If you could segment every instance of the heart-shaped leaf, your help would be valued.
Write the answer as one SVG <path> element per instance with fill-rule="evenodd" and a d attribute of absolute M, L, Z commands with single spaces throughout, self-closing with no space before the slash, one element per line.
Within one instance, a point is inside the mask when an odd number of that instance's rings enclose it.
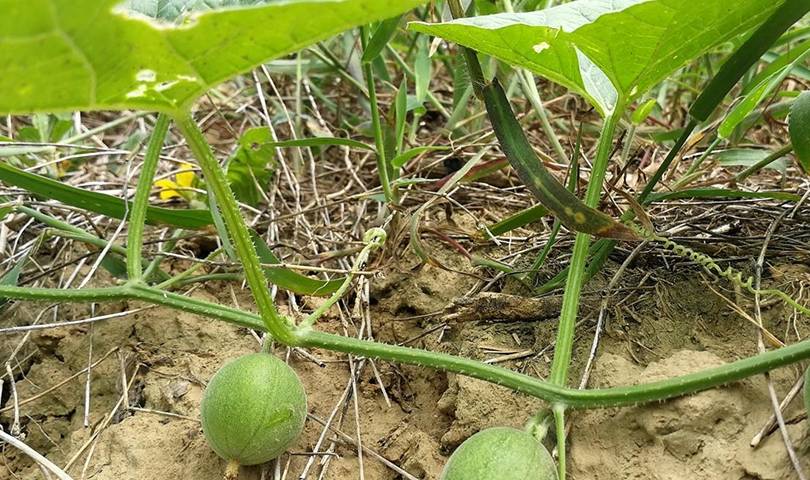
<path fill-rule="evenodd" d="M 172 112 L 184 108 L 209 88 L 266 61 L 292 52 L 352 27 L 397 15 L 420 4 L 424 0 L 291 0 L 253 7 L 204 12 L 178 25 L 157 24 L 143 16 L 115 7 L 121 0 L 0 0 L 0 65 L 4 66 L 0 80 L 0 114 L 20 114 L 38 111 L 129 109 Z"/>
<path fill-rule="evenodd" d="M 715 46 L 752 29 L 768 18 L 784 1 L 763 0 L 579 0 L 538 12 L 491 15 L 460 19 L 440 24 L 413 23 L 410 28 L 443 38 L 493 56 L 513 65 L 523 67 L 563 85 L 585 97 L 604 114 L 611 113 L 619 104 L 624 105 L 640 96 L 688 62 Z"/>

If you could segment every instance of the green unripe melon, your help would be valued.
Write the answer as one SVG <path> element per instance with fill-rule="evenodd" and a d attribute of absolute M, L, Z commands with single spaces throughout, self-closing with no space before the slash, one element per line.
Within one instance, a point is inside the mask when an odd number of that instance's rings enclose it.
<path fill-rule="evenodd" d="M 555 463 L 545 447 L 526 431 L 503 427 L 495 427 L 477 433 L 461 444 L 451 456 L 442 473 L 441 480 L 554 480 L 558 479 Z"/>
<path fill-rule="evenodd" d="M 295 371 L 282 361 L 272 355 L 264 353 L 256 353 L 240 357 L 227 363 L 216 373 L 207 386 L 201 404 L 202 429 L 209 444 L 218 455 L 232 463 L 244 465 L 254 465 L 267 462 L 281 455 L 301 433 L 306 418 L 307 404 L 305 391 Z"/>

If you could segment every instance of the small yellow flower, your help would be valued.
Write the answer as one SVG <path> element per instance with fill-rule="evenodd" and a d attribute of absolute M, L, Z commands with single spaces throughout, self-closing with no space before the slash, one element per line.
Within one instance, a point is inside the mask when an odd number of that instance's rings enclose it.
<path fill-rule="evenodd" d="M 193 165 L 187 163 L 183 163 L 181 169 L 175 176 L 176 181 L 179 186 L 182 187 L 188 188 L 192 187 L 196 179 L 196 174 L 195 174 Z"/>
<path fill-rule="evenodd" d="M 193 165 L 187 163 L 183 163 L 180 170 L 174 176 L 174 180 L 170 179 L 162 179 L 154 182 L 154 186 L 160 189 L 159 195 L 161 200 L 168 200 L 176 198 L 184 198 L 188 200 L 193 199 L 193 193 L 188 189 L 192 188 L 196 180 L 196 176 Z"/>

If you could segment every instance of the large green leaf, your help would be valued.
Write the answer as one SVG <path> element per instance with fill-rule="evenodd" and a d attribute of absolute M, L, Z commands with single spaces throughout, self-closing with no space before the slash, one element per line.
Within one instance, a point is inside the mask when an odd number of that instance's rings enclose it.
<path fill-rule="evenodd" d="M 715 46 L 750 30 L 768 18 L 784 0 L 579 0 L 538 12 L 490 15 L 461 19 L 439 24 L 413 23 L 410 28 L 446 39 L 496 57 L 504 61 L 530 70 L 561 84 L 585 97 L 605 114 L 614 110 L 617 104 L 631 102 L 691 60 Z"/>
<path fill-rule="evenodd" d="M 122 5 L 127 9 L 150 17 L 168 21 L 176 21 L 180 22 L 190 14 L 215 9 L 233 7 L 246 7 L 270 3 L 279 0 L 128 0 Z"/>
<path fill-rule="evenodd" d="M 143 16 L 112 8 L 121 0 L 0 0 L 0 63 L 4 71 L 0 78 L 0 114 L 71 110 L 134 109 L 157 111 L 173 111 L 184 108 L 209 88 L 270 59 L 282 56 L 352 27 L 393 16 L 419 5 L 424 0 L 290 0 L 254 7 L 204 12 L 179 25 L 157 25 Z"/>

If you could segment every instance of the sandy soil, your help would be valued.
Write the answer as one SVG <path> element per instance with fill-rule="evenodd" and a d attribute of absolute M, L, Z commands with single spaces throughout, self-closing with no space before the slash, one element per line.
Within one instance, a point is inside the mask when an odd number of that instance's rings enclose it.
<path fill-rule="evenodd" d="M 219 480 L 225 465 L 206 446 L 197 418 L 200 399 L 206 382 L 225 360 L 259 349 L 257 338 L 244 329 L 177 312 L 154 308 L 97 324 L 34 332 L 16 359 L 27 359 L 14 366 L 21 421 L 25 441 L 79 479 L 117 480 L 189 478 Z M 466 438 L 480 429 L 496 425 L 520 426 L 530 414 L 543 407 L 542 402 L 481 381 L 415 367 L 358 361 L 328 352 L 312 351 L 309 357 L 277 347 L 276 354 L 292 363 L 307 387 L 311 415 L 303 435 L 286 456 L 265 468 L 243 468 L 242 479 L 298 478 L 351 479 L 363 478 L 385 480 L 406 478 L 379 459 L 384 459 L 419 479 L 437 479 L 447 455 Z M 778 431 L 753 450 L 748 443 L 772 413 L 764 377 L 759 377 L 712 391 L 656 405 L 573 413 L 570 452 L 571 479 L 788 479 L 794 476 Z M 540 376 L 547 374 L 559 297 L 531 301 L 495 293 L 458 302 L 475 279 L 428 266 L 413 272 L 408 265 L 398 265 L 372 283 L 372 319 L 376 337 L 389 342 L 412 340 L 409 344 L 487 360 L 527 350 L 526 356 L 499 364 Z M 644 295 L 628 292 L 615 296 L 590 386 L 630 384 L 693 371 L 755 352 L 755 329 L 708 292 L 699 275 L 642 283 Z M 45 478 L 21 453 L 7 446 L 0 456 L 0 478 Z M 591 319 L 580 328 L 573 374 L 578 380 L 593 334 L 593 317 L 599 298 L 586 294 L 583 318 Z M 787 409 L 788 430 L 801 458 L 807 459 L 809 444 L 799 401 Z M 18 304 L 5 324 L 30 324 L 44 305 Z M 211 283 L 194 294 L 208 300 L 233 303 L 227 287 Z M 91 370 L 89 426 L 84 427 L 86 369 L 91 342 L 94 362 L 114 350 Z M 798 368 L 787 368 L 772 375 L 777 391 L 783 394 L 800 374 Z M 5 384 L 0 422 L 7 432 L 13 425 L 9 387 Z M 60 307 L 58 319 L 81 318 L 89 313 L 89 306 Z M 5 359 L 23 337 L 15 334 L 0 341 L 0 353 Z M 101 306 L 101 313 L 141 308 L 145 305 L 124 302 Z M 345 324 L 334 314 L 327 316 L 321 328 L 342 333 Z M 317 419 L 336 418 L 315 456 L 311 455 L 324 431 Z M 623 284 L 636 286 L 643 277 L 644 267 L 630 272 Z M 447 255 L 447 265 L 460 270 L 471 269 L 457 255 Z M 357 370 L 356 396 L 350 380 L 350 369 Z M 78 373 L 77 377 L 52 391 L 50 387 Z M 250 305 L 247 295 L 237 294 L 240 306 Z M 357 432 L 365 452 L 358 462 Z M 775 331 L 784 331 L 782 321 L 773 321 Z M 775 306 L 772 318 L 781 318 L 781 307 Z M 598 278 L 590 288 L 597 292 L 602 285 Z M 443 311 L 441 315 L 412 318 Z M 446 321 L 446 329 L 433 329 Z"/>

